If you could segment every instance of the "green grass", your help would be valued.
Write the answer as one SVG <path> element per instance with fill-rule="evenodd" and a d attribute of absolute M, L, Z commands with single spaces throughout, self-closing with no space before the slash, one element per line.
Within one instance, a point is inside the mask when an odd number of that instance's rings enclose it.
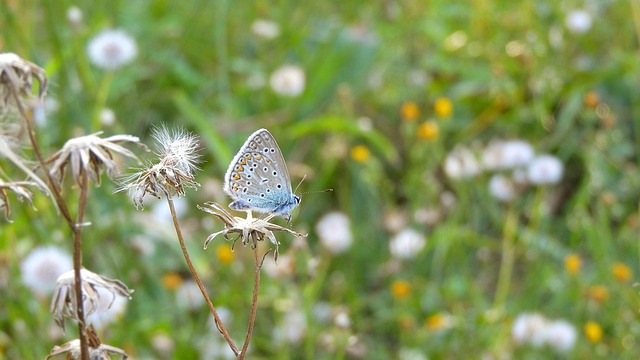
<path fill-rule="evenodd" d="M 236 244 L 233 263 L 223 263 L 216 255 L 216 247 L 229 244 L 217 238 L 206 252 L 201 249 L 205 238 L 222 225 L 195 208 L 206 201 L 229 202 L 222 192 L 222 179 L 230 160 L 249 134 L 263 126 L 279 140 L 295 185 L 306 175 L 299 191 L 334 189 L 331 193 L 305 195 L 289 226 L 309 234 L 303 245 L 288 235 L 279 235 L 281 253 L 295 257 L 295 267 L 287 277 L 273 278 L 263 272 L 258 312 L 250 359 L 317 359 L 358 358 L 393 359 L 412 348 L 428 357 L 450 359 L 511 354 L 513 358 L 636 358 L 640 339 L 638 288 L 634 287 L 640 256 L 638 244 L 640 183 L 639 63 L 637 59 L 640 9 L 636 2 L 595 2 L 586 4 L 594 24 L 585 34 L 572 34 L 565 25 L 566 14 L 583 3 L 486 1 L 453 3 L 444 1 L 357 2 L 105 1 L 82 4 L 83 25 L 73 29 L 65 18 L 72 1 L 5 0 L 0 6 L 0 51 L 14 53 L 45 68 L 51 83 L 48 95 L 59 104 L 36 134 L 46 154 L 52 154 L 71 137 L 103 130 L 106 136 L 123 133 L 138 136 L 149 145 L 152 126 L 184 127 L 202 137 L 204 161 L 196 179 L 203 188 L 186 193 L 187 210 L 182 217 L 189 249 L 216 305 L 228 307 L 233 319 L 228 327 L 237 342 L 243 340 L 251 297 L 253 264 L 249 249 Z M 141 211 L 105 177 L 101 186 L 90 190 L 86 220 L 93 224 L 84 231 L 84 263 L 91 271 L 122 280 L 135 291 L 124 316 L 99 332 L 102 342 L 124 349 L 135 358 L 198 358 L 198 344 L 217 336 L 209 326 L 206 306 L 191 311 L 178 306 L 175 291 L 162 284 L 165 274 L 189 276 L 170 222 L 156 221 L 150 215 L 153 205 Z M 52 319 L 48 312 L 49 298 L 36 299 L 21 281 L 20 261 L 35 247 L 52 243 L 72 253 L 72 235 L 46 196 L 35 194 L 36 211 L 12 198 L 12 222 L 0 222 L 0 359 L 41 359 L 55 346 L 77 336 L 70 325 L 64 338 L 51 338 Z M 537 152 L 557 155 L 565 165 L 563 180 L 557 185 L 529 188 L 508 204 L 499 203 L 487 190 L 491 171 L 461 181 L 448 178 L 443 171 L 444 158 L 459 144 L 477 150 L 497 138 L 527 140 Z M 565 353 L 515 344 L 511 336 L 512 321 L 523 312 L 539 312 L 551 319 L 563 319 L 574 325 L 578 335 L 574 348 Z M 106 27 L 123 29 L 136 39 L 139 54 L 134 61 L 110 73 L 92 66 L 84 49 L 91 37 Z M 323 249 L 313 228 L 322 215 L 338 209 L 350 217 L 354 243 L 346 253 L 336 256 Z M 426 235 L 427 247 L 411 260 L 392 261 L 387 244 L 394 234 L 383 225 L 391 212 L 402 212 L 406 225 Z M 298 64 L 306 73 L 306 89 L 298 98 L 281 97 L 269 88 L 269 75 L 283 64 Z M 306 331 L 300 343 L 277 342 L 273 335 L 291 307 L 306 315 Z M 346 329 L 317 319 L 312 313 L 319 302 L 348 313 L 351 323 Z M 258 17 L 278 22 L 281 34 L 271 41 L 255 36 L 249 26 Z M 425 208 L 441 210 L 441 219 L 429 226 L 415 222 L 414 212 Z M 417 138 L 418 125 L 427 120 L 436 120 L 440 131 L 435 140 Z M 432 105 L 440 96 L 451 100 L 454 112 L 446 119 L 437 118 Z M 451 315 L 451 327 L 432 330 L 424 322 L 435 313 Z M 415 102 L 421 110 L 416 122 L 403 121 L 400 110 L 405 101 Z M 580 255 L 583 267 L 575 276 L 568 273 L 563 262 L 568 254 Z M 582 329 L 591 320 L 603 327 L 603 337 L 593 344 Z M 390 289 L 396 279 L 411 283 L 410 295 L 398 300 Z M 154 347 L 153 338 L 163 333 L 173 340 L 173 351 L 167 354 Z M 115 111 L 115 125 L 103 129 L 97 116 L 105 106 Z M 633 271 L 630 279 L 618 282 L 613 273 L 614 263 L 623 263 Z M 361 163 L 350 157 L 352 147 L 366 145 L 371 155 Z M 589 298 L 591 286 L 605 285 L 609 296 L 601 302 Z M 264 89 L 251 89 L 246 80 L 257 73 L 267 79 Z M 143 256 L 134 245 L 136 239 L 153 242 L 154 251 Z M 17 180 L 23 176 L 0 158 L 1 169 Z M 446 211 L 439 199 L 446 193 L 457 199 Z M 451 47 L 452 33 L 467 37 L 460 48 Z M 598 108 L 588 107 L 584 100 L 591 93 L 598 94 Z M 69 182 L 63 191 L 73 204 L 78 195 Z M 424 81 L 410 80 L 418 72 Z M 360 125 L 366 117 L 371 129 Z M 551 44 L 558 33 L 563 41 Z"/>

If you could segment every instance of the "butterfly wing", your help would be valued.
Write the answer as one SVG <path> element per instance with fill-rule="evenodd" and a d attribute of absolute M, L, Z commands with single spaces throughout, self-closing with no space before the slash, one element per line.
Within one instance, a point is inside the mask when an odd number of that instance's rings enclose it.
<path fill-rule="evenodd" d="M 249 137 L 231 163 L 226 173 L 224 190 L 234 201 L 229 207 L 236 210 L 252 210 L 265 213 L 286 213 L 299 203 L 299 198 L 292 194 L 291 184 L 285 161 L 280 149 L 272 135 L 265 129 L 260 129 Z"/>

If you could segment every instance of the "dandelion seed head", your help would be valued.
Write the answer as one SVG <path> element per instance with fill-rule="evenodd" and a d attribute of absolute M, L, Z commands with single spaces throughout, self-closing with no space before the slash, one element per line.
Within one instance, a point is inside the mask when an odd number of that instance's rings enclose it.
<path fill-rule="evenodd" d="M 58 277 L 65 272 L 72 268 L 73 263 L 70 255 L 59 248 L 54 246 L 45 246 L 36 248 L 20 263 L 22 281 L 30 290 L 40 297 L 44 297 L 51 294 L 55 290 Z"/>
<path fill-rule="evenodd" d="M 270 85 L 273 91 L 279 95 L 291 97 L 296 97 L 302 94 L 305 89 L 306 81 L 304 70 L 300 67 L 295 65 L 284 65 L 273 72 L 270 78 Z"/>
<path fill-rule="evenodd" d="M 577 332 L 575 327 L 567 321 L 561 320 L 556 320 L 548 323 L 545 330 L 546 336 L 545 343 L 555 350 L 561 352 L 565 352 L 571 350 L 575 344 L 577 337 Z"/>
<path fill-rule="evenodd" d="M 109 29 L 101 32 L 94 36 L 89 42 L 87 48 L 87 53 L 90 61 L 95 65 L 100 68 L 108 70 L 114 70 L 132 61 L 137 56 L 137 46 L 135 40 L 128 34 L 121 30 L 115 30 Z"/>
<path fill-rule="evenodd" d="M 269 20 L 263 19 L 256 19 L 251 25 L 251 31 L 257 36 L 267 39 L 273 39 L 279 36 L 280 32 L 280 28 L 277 23 Z"/>
<path fill-rule="evenodd" d="M 417 256 L 424 248 L 426 244 L 426 239 L 424 235 L 410 228 L 407 228 L 396 235 L 389 241 L 389 249 L 392 256 L 397 259 L 411 259 Z"/>
<path fill-rule="evenodd" d="M 569 31 L 575 34 L 581 34 L 585 33 L 591 29 L 592 23 L 592 18 L 589 12 L 585 10 L 581 9 L 575 9 L 568 13 L 565 19 L 565 25 Z"/>
<path fill-rule="evenodd" d="M 531 161 L 527 169 L 527 177 L 530 183 L 535 185 L 552 184 L 558 183 L 562 178 L 564 167 L 561 161 L 557 157 L 550 155 L 539 155 Z"/>
<path fill-rule="evenodd" d="M 500 201 L 506 202 L 514 199 L 516 195 L 516 188 L 514 182 L 509 178 L 501 174 L 494 174 L 489 181 L 489 191 L 493 197 Z"/>
<path fill-rule="evenodd" d="M 346 252 L 351 247 L 353 240 L 351 231 L 349 218 L 342 212 L 331 212 L 326 214 L 320 219 L 316 225 L 316 232 L 323 247 L 333 254 L 340 254 Z"/>

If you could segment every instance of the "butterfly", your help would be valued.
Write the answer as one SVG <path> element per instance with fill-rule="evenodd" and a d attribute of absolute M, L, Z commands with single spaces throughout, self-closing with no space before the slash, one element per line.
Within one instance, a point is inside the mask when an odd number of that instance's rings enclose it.
<path fill-rule="evenodd" d="M 283 155 L 273 135 L 267 129 L 260 129 L 250 135 L 234 158 L 231 162 L 224 178 L 224 191 L 234 200 L 228 207 L 235 210 L 253 211 L 278 215 L 289 221 L 291 217 L 290 213 L 301 201 L 301 197 L 293 193 L 289 175 Z"/>

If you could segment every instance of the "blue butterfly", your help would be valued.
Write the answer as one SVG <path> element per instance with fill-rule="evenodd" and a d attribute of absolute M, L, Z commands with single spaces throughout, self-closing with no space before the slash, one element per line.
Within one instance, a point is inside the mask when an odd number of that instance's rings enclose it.
<path fill-rule="evenodd" d="M 283 155 L 276 141 L 270 132 L 265 129 L 259 129 L 249 137 L 231 162 L 224 178 L 224 190 L 234 201 L 228 206 L 234 210 L 253 211 L 278 215 L 289 221 L 291 217 L 290 213 L 301 201 L 301 197 L 293 194 L 289 175 Z"/>

